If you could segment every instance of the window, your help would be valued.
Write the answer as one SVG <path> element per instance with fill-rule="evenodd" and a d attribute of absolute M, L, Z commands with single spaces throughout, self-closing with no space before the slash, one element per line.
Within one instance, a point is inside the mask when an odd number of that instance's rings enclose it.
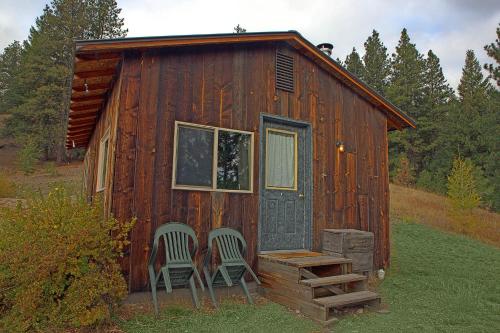
<path fill-rule="evenodd" d="M 253 162 L 253 133 L 243 131 L 191 124 L 182 122 L 176 122 L 175 131 L 172 189 L 181 189 L 235 192 L 252 192 Z"/>
<path fill-rule="evenodd" d="M 297 190 L 297 133 L 277 129 L 267 128 L 266 133 L 266 188 L 270 189 L 291 190 Z"/>
<path fill-rule="evenodd" d="M 97 191 L 101 191 L 105 189 L 106 183 L 106 177 L 108 160 L 109 144 L 109 128 L 102 138 L 100 142 L 99 149 L 98 169 L 97 180 Z"/>

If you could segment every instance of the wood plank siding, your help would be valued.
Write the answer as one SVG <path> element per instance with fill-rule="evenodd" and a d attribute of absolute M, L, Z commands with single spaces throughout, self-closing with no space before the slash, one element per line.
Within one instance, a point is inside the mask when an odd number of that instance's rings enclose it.
<path fill-rule="evenodd" d="M 114 215 L 123 221 L 137 216 L 137 223 L 131 234 L 131 245 L 123 262 L 123 266 L 131 291 L 146 290 L 148 285 L 147 264 L 154 230 L 159 224 L 175 221 L 189 224 L 197 233 L 201 249 L 205 248 L 209 230 L 223 225 L 235 228 L 242 232 L 248 244 L 247 260 L 255 269 L 257 262 L 259 203 L 259 129 L 261 112 L 311 123 L 313 139 L 313 250 L 321 250 L 321 231 L 326 228 L 353 228 L 372 231 L 375 235 L 374 265 L 379 268 L 389 264 L 388 182 L 387 147 L 387 115 L 303 54 L 283 42 L 262 42 L 233 45 L 215 45 L 129 51 L 124 51 L 121 72 L 105 109 L 102 113 L 88 147 L 87 159 L 92 175 L 87 185 L 91 194 L 95 191 L 95 174 L 99 141 L 107 127 L 111 128 L 111 143 L 114 165 L 105 192 Z M 178 190 L 171 189 L 174 130 L 175 120 L 248 131 L 255 133 L 254 179 L 253 193 L 249 194 Z M 295 88 L 293 93 L 275 89 L 275 58 L 277 50 L 292 57 L 295 63 Z M 337 140 L 345 144 L 345 152 L 339 152 L 335 145 Z M 201 264 L 201 251 L 196 261 Z"/>

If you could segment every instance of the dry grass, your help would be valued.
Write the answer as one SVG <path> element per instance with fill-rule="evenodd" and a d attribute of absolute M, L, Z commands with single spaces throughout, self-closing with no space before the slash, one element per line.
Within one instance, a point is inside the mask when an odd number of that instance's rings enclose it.
<path fill-rule="evenodd" d="M 432 226 L 447 231 L 458 233 L 462 233 L 454 218 L 450 215 L 451 209 L 451 204 L 448 198 L 443 196 L 428 192 L 411 188 L 391 184 L 390 188 L 391 210 L 390 211 L 391 217 L 403 221 L 412 221 Z M 496 246 L 500 246 L 500 214 L 498 214 L 481 209 L 475 209 L 472 214 L 472 219 L 478 222 L 470 227 L 467 233 L 471 237 Z"/>

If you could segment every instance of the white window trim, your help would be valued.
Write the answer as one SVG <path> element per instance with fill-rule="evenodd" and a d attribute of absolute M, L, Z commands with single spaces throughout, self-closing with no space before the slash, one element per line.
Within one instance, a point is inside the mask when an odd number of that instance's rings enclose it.
<path fill-rule="evenodd" d="M 185 190 L 204 191 L 217 192 L 240 193 L 253 193 L 253 184 L 254 180 L 253 176 L 254 172 L 254 133 L 247 131 L 233 129 L 196 124 L 179 121 L 175 121 L 174 137 L 173 156 L 172 187 L 172 189 L 179 190 Z M 181 126 L 205 129 L 209 129 L 214 131 L 213 157 L 212 164 L 212 187 L 205 186 L 181 185 L 176 184 L 178 136 L 178 129 L 179 125 Z M 218 136 L 219 130 L 241 133 L 250 135 L 250 143 L 249 180 L 250 190 L 242 190 L 220 189 L 217 188 L 217 174 L 218 152 Z"/>
<path fill-rule="evenodd" d="M 109 163 L 110 139 L 110 129 L 108 128 L 103 136 L 100 140 L 99 148 L 98 163 L 98 168 L 96 188 L 96 192 L 100 192 L 106 189 L 106 175 L 104 175 L 104 180 L 102 176 L 103 168 L 105 159 L 106 160 L 107 168 L 109 167 Z M 108 142 L 107 156 L 104 156 L 104 150 L 103 148 L 106 141 Z M 101 184 L 101 180 L 102 178 L 102 182 Z"/>

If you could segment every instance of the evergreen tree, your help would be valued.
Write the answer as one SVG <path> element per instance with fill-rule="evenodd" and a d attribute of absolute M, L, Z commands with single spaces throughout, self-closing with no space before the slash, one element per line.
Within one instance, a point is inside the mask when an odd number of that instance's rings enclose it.
<path fill-rule="evenodd" d="M 418 120 L 421 114 L 421 106 L 423 98 L 424 76 L 425 63 L 423 57 L 412 43 L 406 29 L 403 29 L 401 35 L 396 51 L 393 55 L 390 79 L 390 85 L 387 90 L 387 95 L 389 99 L 405 112 L 416 119 L 418 127 Z M 403 132 L 395 131 L 390 134 L 390 144 L 389 148 L 390 166 L 393 171 L 396 166 L 399 155 L 404 153 L 408 158 L 412 167 L 419 162 L 423 143 L 421 139 L 415 131 L 407 130 Z"/>
<path fill-rule="evenodd" d="M 423 96 L 419 114 L 417 119 L 418 125 L 415 133 L 421 144 L 420 153 L 416 160 L 415 165 L 416 170 L 419 174 L 424 170 L 433 170 L 433 175 L 437 178 L 432 180 L 444 186 L 445 181 L 445 177 L 449 169 L 451 156 L 448 156 L 444 150 L 447 147 L 446 142 L 441 141 L 440 134 L 446 127 L 447 116 L 454 100 L 454 92 L 445 79 L 439 59 L 430 49 L 424 62 L 423 84 Z M 444 161 L 441 157 L 445 157 Z"/>
<path fill-rule="evenodd" d="M 376 30 L 373 30 L 371 35 L 364 44 L 365 52 L 363 60 L 365 66 L 364 77 L 364 81 L 378 92 L 385 95 L 389 80 L 391 65 L 390 60 L 386 48 L 380 39 L 379 34 Z"/>
<path fill-rule="evenodd" d="M 364 76 L 364 66 L 359 55 L 354 47 L 353 46 L 352 52 L 348 55 L 347 56 L 344 64 L 347 70 L 358 77 L 359 78 L 363 80 Z"/>
<path fill-rule="evenodd" d="M 15 93 L 12 89 L 12 82 L 17 73 L 19 69 L 23 48 L 19 41 L 15 41 L 8 45 L 0 55 L 0 113 L 4 113 L 11 106 L 11 101 L 6 99 L 5 97 L 11 95 L 12 97 Z"/>
<path fill-rule="evenodd" d="M 495 42 L 485 46 L 484 48 L 489 56 L 494 59 L 496 64 L 485 64 L 484 66 L 490 73 L 490 77 L 494 79 L 500 88 L 500 23 L 496 30 L 497 38 Z"/>
<path fill-rule="evenodd" d="M 16 96 L 5 96 L 15 101 L 9 111 L 13 115 L 9 119 L 7 126 L 10 133 L 22 141 L 34 140 L 45 158 L 56 158 L 59 162 L 65 158 L 65 151 L 64 142 L 70 97 L 71 74 L 74 54 L 74 39 L 120 37 L 125 35 L 127 31 L 123 29 L 123 19 L 119 18 L 120 10 L 114 0 L 54 0 L 45 7 L 41 16 L 37 18 L 35 24 L 30 30 L 30 35 L 24 45 L 25 50 L 21 59 L 19 70 L 12 83 L 12 91 L 16 91 Z"/>
<path fill-rule="evenodd" d="M 500 207 L 500 189 L 498 168 L 500 168 L 498 134 L 500 130 L 499 114 L 498 110 L 500 105 L 498 94 L 493 88 L 488 79 L 483 76 L 479 62 L 472 50 L 467 50 L 465 64 L 462 72 L 462 76 L 458 87 L 459 99 L 459 106 L 450 114 L 449 125 L 450 129 L 448 137 L 453 154 L 459 154 L 465 158 L 471 159 L 475 165 L 481 169 L 488 181 L 495 185 L 495 191 L 485 191 L 484 199 L 495 207 Z"/>

